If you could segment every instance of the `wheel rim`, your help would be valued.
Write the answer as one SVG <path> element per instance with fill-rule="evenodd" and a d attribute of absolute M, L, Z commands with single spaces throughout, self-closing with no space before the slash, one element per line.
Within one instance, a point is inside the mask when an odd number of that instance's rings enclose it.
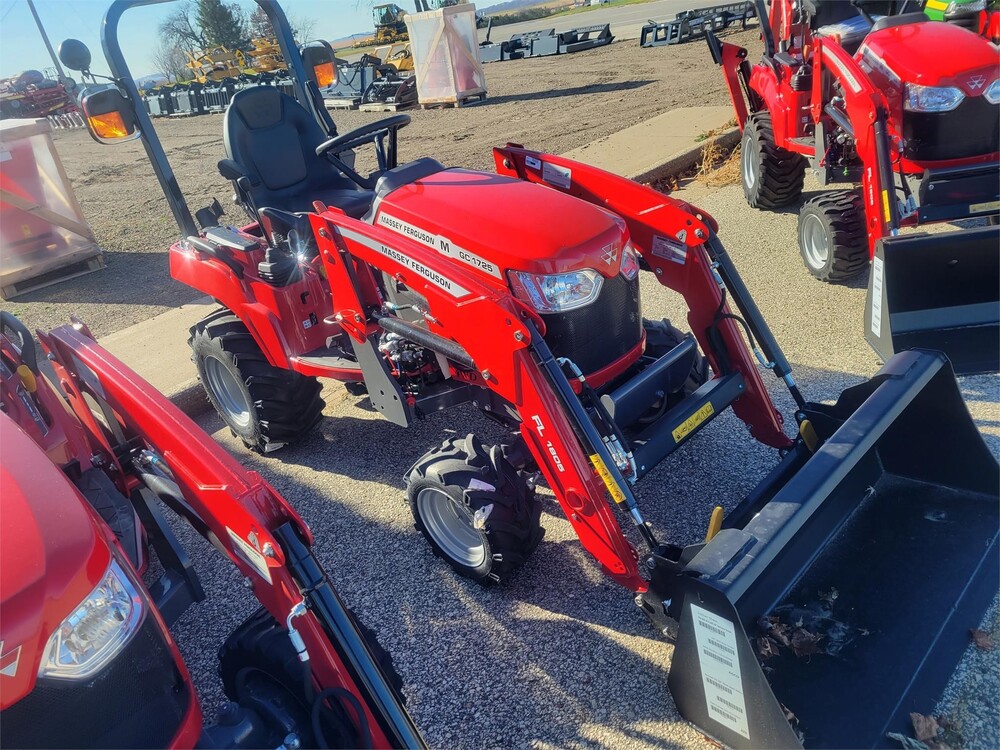
<path fill-rule="evenodd" d="M 215 357 L 207 357 L 204 361 L 204 369 L 206 384 L 223 412 L 226 419 L 239 427 L 244 428 L 250 425 L 252 407 L 246 394 L 240 383 L 227 366 Z"/>
<path fill-rule="evenodd" d="M 801 241 L 803 253 L 808 264 L 815 269 L 821 269 L 826 266 L 829 256 L 829 238 L 825 226 L 819 217 L 813 214 L 806 214 L 802 222 Z"/>
<path fill-rule="evenodd" d="M 475 568 L 483 564 L 486 558 L 486 548 L 481 534 L 473 525 L 472 515 L 464 507 L 460 507 L 450 495 L 438 488 L 429 487 L 420 490 L 417 496 L 417 508 L 428 532 L 445 554 L 464 565 Z"/>
<path fill-rule="evenodd" d="M 759 166 L 756 159 L 752 141 L 749 138 L 744 141 L 741 151 L 741 168 L 744 184 L 747 189 L 752 189 L 758 181 Z"/>

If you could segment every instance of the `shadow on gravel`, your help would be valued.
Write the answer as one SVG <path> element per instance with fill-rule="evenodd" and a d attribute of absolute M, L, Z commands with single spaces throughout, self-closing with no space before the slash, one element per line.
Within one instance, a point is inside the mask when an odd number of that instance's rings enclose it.
<path fill-rule="evenodd" d="M 607 93 L 617 91 L 625 91 L 637 89 L 656 82 L 652 80 L 636 80 L 630 81 L 596 84 L 526 93 L 520 93 L 512 95 L 504 95 L 488 98 L 484 104 L 488 106 L 512 102 L 522 102 L 546 99 L 569 97 L 581 95 Z"/>

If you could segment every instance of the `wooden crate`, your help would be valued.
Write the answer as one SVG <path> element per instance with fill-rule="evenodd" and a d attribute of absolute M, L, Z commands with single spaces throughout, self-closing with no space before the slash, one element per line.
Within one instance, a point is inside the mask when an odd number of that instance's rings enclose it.
<path fill-rule="evenodd" d="M 476 27 L 475 5 L 468 3 L 405 16 L 412 52 L 419 104 L 424 107 L 431 105 L 447 105 L 458 106 L 474 97 L 485 98 L 487 92 L 485 76 L 478 54 L 478 33 Z"/>
<path fill-rule="evenodd" d="M 0 296 L 6 298 L 104 267 L 101 252 L 89 227 L 52 141 L 50 121 L 44 119 L 0 120 L 0 169 L 4 173 L 0 188 Z"/>

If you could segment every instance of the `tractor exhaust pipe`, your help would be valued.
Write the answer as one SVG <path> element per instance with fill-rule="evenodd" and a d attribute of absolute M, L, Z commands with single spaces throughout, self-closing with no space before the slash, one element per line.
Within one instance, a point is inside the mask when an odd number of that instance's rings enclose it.
<path fill-rule="evenodd" d="M 763 490 L 774 497 L 742 528 L 724 528 L 706 544 L 687 548 L 675 561 L 657 557 L 649 597 L 680 623 L 669 686 L 682 715 L 721 742 L 733 748 L 842 747 L 884 747 L 888 731 L 907 733 L 909 712 L 932 709 L 969 643 L 968 630 L 978 625 L 997 592 L 1000 513 L 1000 469 L 968 413 L 949 363 L 940 353 L 911 351 L 895 356 L 872 380 L 845 391 L 834 406 L 807 404 L 802 410 L 820 441 L 798 471 L 773 473 L 780 486 Z"/>

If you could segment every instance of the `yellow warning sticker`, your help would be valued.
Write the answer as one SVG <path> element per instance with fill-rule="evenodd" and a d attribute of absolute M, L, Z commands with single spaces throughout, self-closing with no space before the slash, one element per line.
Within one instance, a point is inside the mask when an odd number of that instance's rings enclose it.
<path fill-rule="evenodd" d="M 885 221 L 888 222 L 891 220 L 890 212 L 889 195 L 887 190 L 882 190 L 882 196 Z"/>
<path fill-rule="evenodd" d="M 714 409 L 710 401 L 708 402 L 672 431 L 672 435 L 676 443 L 679 443 L 705 421 L 714 414 Z"/>
<path fill-rule="evenodd" d="M 976 204 L 970 204 L 970 212 L 976 213 L 986 211 L 993 211 L 1000 210 L 1000 201 L 992 201 Z"/>
<path fill-rule="evenodd" d="M 602 480 L 614 501 L 619 504 L 625 502 L 625 496 L 621 489 L 617 484 L 604 463 L 598 454 L 592 454 L 589 458 L 595 469 Z"/>
<path fill-rule="evenodd" d="M 926 8 L 938 11 L 946 11 L 948 7 L 948 3 L 940 0 L 927 0 L 926 4 Z"/>

